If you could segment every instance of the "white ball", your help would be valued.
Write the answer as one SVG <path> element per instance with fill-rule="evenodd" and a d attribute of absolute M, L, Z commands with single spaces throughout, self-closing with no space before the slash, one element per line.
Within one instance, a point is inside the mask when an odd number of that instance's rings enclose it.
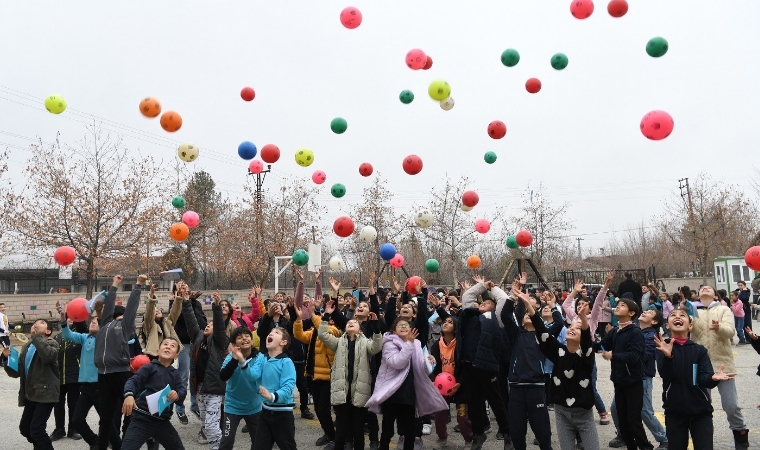
<path fill-rule="evenodd" d="M 367 243 L 373 243 L 377 237 L 377 230 L 372 226 L 368 225 L 363 227 L 361 231 L 359 236 L 361 240 Z"/>
<path fill-rule="evenodd" d="M 443 110 L 447 111 L 451 110 L 454 106 L 455 105 L 455 101 L 452 96 L 440 102 L 440 106 Z"/>
<path fill-rule="evenodd" d="M 184 143 L 179 146 L 178 150 L 178 154 L 179 158 L 185 162 L 191 162 L 198 158 L 199 153 L 198 147 L 193 144 L 189 143 Z"/>
<path fill-rule="evenodd" d="M 472 211 L 473 207 L 467 206 L 463 204 L 460 204 L 460 209 L 466 212 Z"/>
<path fill-rule="evenodd" d="M 423 228 L 427 228 L 431 226 L 434 221 L 434 216 L 428 209 L 424 209 L 417 212 L 414 217 L 415 222 L 419 227 Z"/>
<path fill-rule="evenodd" d="M 329 266 L 331 269 L 336 271 L 343 270 L 345 266 L 344 262 L 341 257 L 336 255 L 331 258 L 329 262 Z"/>

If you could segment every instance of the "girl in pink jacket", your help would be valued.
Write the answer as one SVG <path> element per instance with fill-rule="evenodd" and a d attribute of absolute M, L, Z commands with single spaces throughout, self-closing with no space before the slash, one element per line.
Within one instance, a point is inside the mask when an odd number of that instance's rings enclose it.
<path fill-rule="evenodd" d="M 738 294 L 735 290 L 730 293 L 730 307 L 733 313 L 734 317 L 736 332 L 739 339 L 738 345 L 746 345 L 744 326 L 744 321 L 745 313 L 743 307 L 743 302 L 739 299 Z"/>

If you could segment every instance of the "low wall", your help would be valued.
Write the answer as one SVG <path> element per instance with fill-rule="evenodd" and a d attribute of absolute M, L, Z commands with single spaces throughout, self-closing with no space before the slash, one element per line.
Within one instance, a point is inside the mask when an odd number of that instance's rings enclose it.
<path fill-rule="evenodd" d="M 693 277 L 689 278 L 665 278 L 661 279 L 664 283 L 668 294 L 676 293 L 681 286 L 687 286 L 694 291 L 698 291 L 699 287 L 705 284 L 715 288 L 715 282 L 714 277 L 707 277 L 706 280 L 700 277 Z"/>

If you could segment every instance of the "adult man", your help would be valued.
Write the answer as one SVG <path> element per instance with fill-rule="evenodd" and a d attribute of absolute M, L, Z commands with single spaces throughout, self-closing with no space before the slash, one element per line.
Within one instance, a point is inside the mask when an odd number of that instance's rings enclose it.
<path fill-rule="evenodd" d="M 617 294 L 621 296 L 629 292 L 632 294 L 633 299 L 641 309 L 642 303 L 642 297 L 643 293 L 642 286 L 637 282 L 632 279 L 632 274 L 629 272 L 624 273 L 625 279 L 618 287 Z"/>

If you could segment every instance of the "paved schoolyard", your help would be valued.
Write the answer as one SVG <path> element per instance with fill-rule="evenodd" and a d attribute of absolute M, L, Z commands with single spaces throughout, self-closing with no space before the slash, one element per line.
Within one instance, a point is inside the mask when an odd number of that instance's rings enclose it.
<path fill-rule="evenodd" d="M 750 438 L 751 448 L 760 448 L 760 412 L 757 408 L 760 403 L 760 378 L 755 375 L 760 358 L 750 346 L 735 347 L 735 356 L 739 375 L 737 379 L 740 401 L 744 409 L 745 417 L 751 430 Z M 32 447 L 18 432 L 18 424 L 22 410 L 17 406 L 18 380 L 9 378 L 4 372 L 0 372 L 0 440 L 2 449 L 23 449 Z M 728 429 L 725 415 L 720 408 L 720 399 L 716 388 L 713 392 L 713 403 L 716 409 L 714 421 L 715 427 L 715 449 L 733 449 L 733 437 Z M 299 448 L 306 449 L 316 448 L 314 443 L 322 434 L 317 421 L 302 420 L 296 413 L 296 438 Z M 178 430 L 187 449 L 203 449 L 209 446 L 197 444 L 197 434 L 200 428 L 198 419 L 191 414 L 189 424 L 183 427 L 174 416 L 172 423 Z M 601 394 L 608 406 L 612 398 L 612 387 L 609 378 L 609 363 L 598 356 L 600 388 Z M 65 438 L 54 443 L 55 449 L 68 450 L 88 448 L 84 442 Z M 602 449 L 607 447 L 607 443 L 614 437 L 614 429 L 612 425 L 598 427 Z M 660 400 L 662 392 L 660 379 L 655 379 L 654 405 L 659 417 L 664 422 Z M 463 444 L 461 437 L 452 431 L 455 421 L 450 426 L 450 448 L 459 449 Z M 498 450 L 502 448 L 502 441 L 496 441 L 494 434 L 490 434 L 484 448 L 490 450 Z M 239 433 L 235 448 L 251 448 L 248 436 Z M 425 437 L 425 449 L 431 449 L 436 438 L 433 431 L 433 435 Z M 97 431 L 97 416 L 93 410 L 88 418 L 91 427 Z M 531 445 L 533 437 L 529 430 L 528 449 L 539 447 Z M 48 428 L 49 432 L 53 432 L 54 420 L 51 415 Z M 553 446 L 555 450 L 560 447 L 553 432 Z M 497 424 L 493 423 L 494 431 Z M 554 422 L 552 413 L 552 428 Z M 369 448 L 368 442 L 364 448 Z"/>

